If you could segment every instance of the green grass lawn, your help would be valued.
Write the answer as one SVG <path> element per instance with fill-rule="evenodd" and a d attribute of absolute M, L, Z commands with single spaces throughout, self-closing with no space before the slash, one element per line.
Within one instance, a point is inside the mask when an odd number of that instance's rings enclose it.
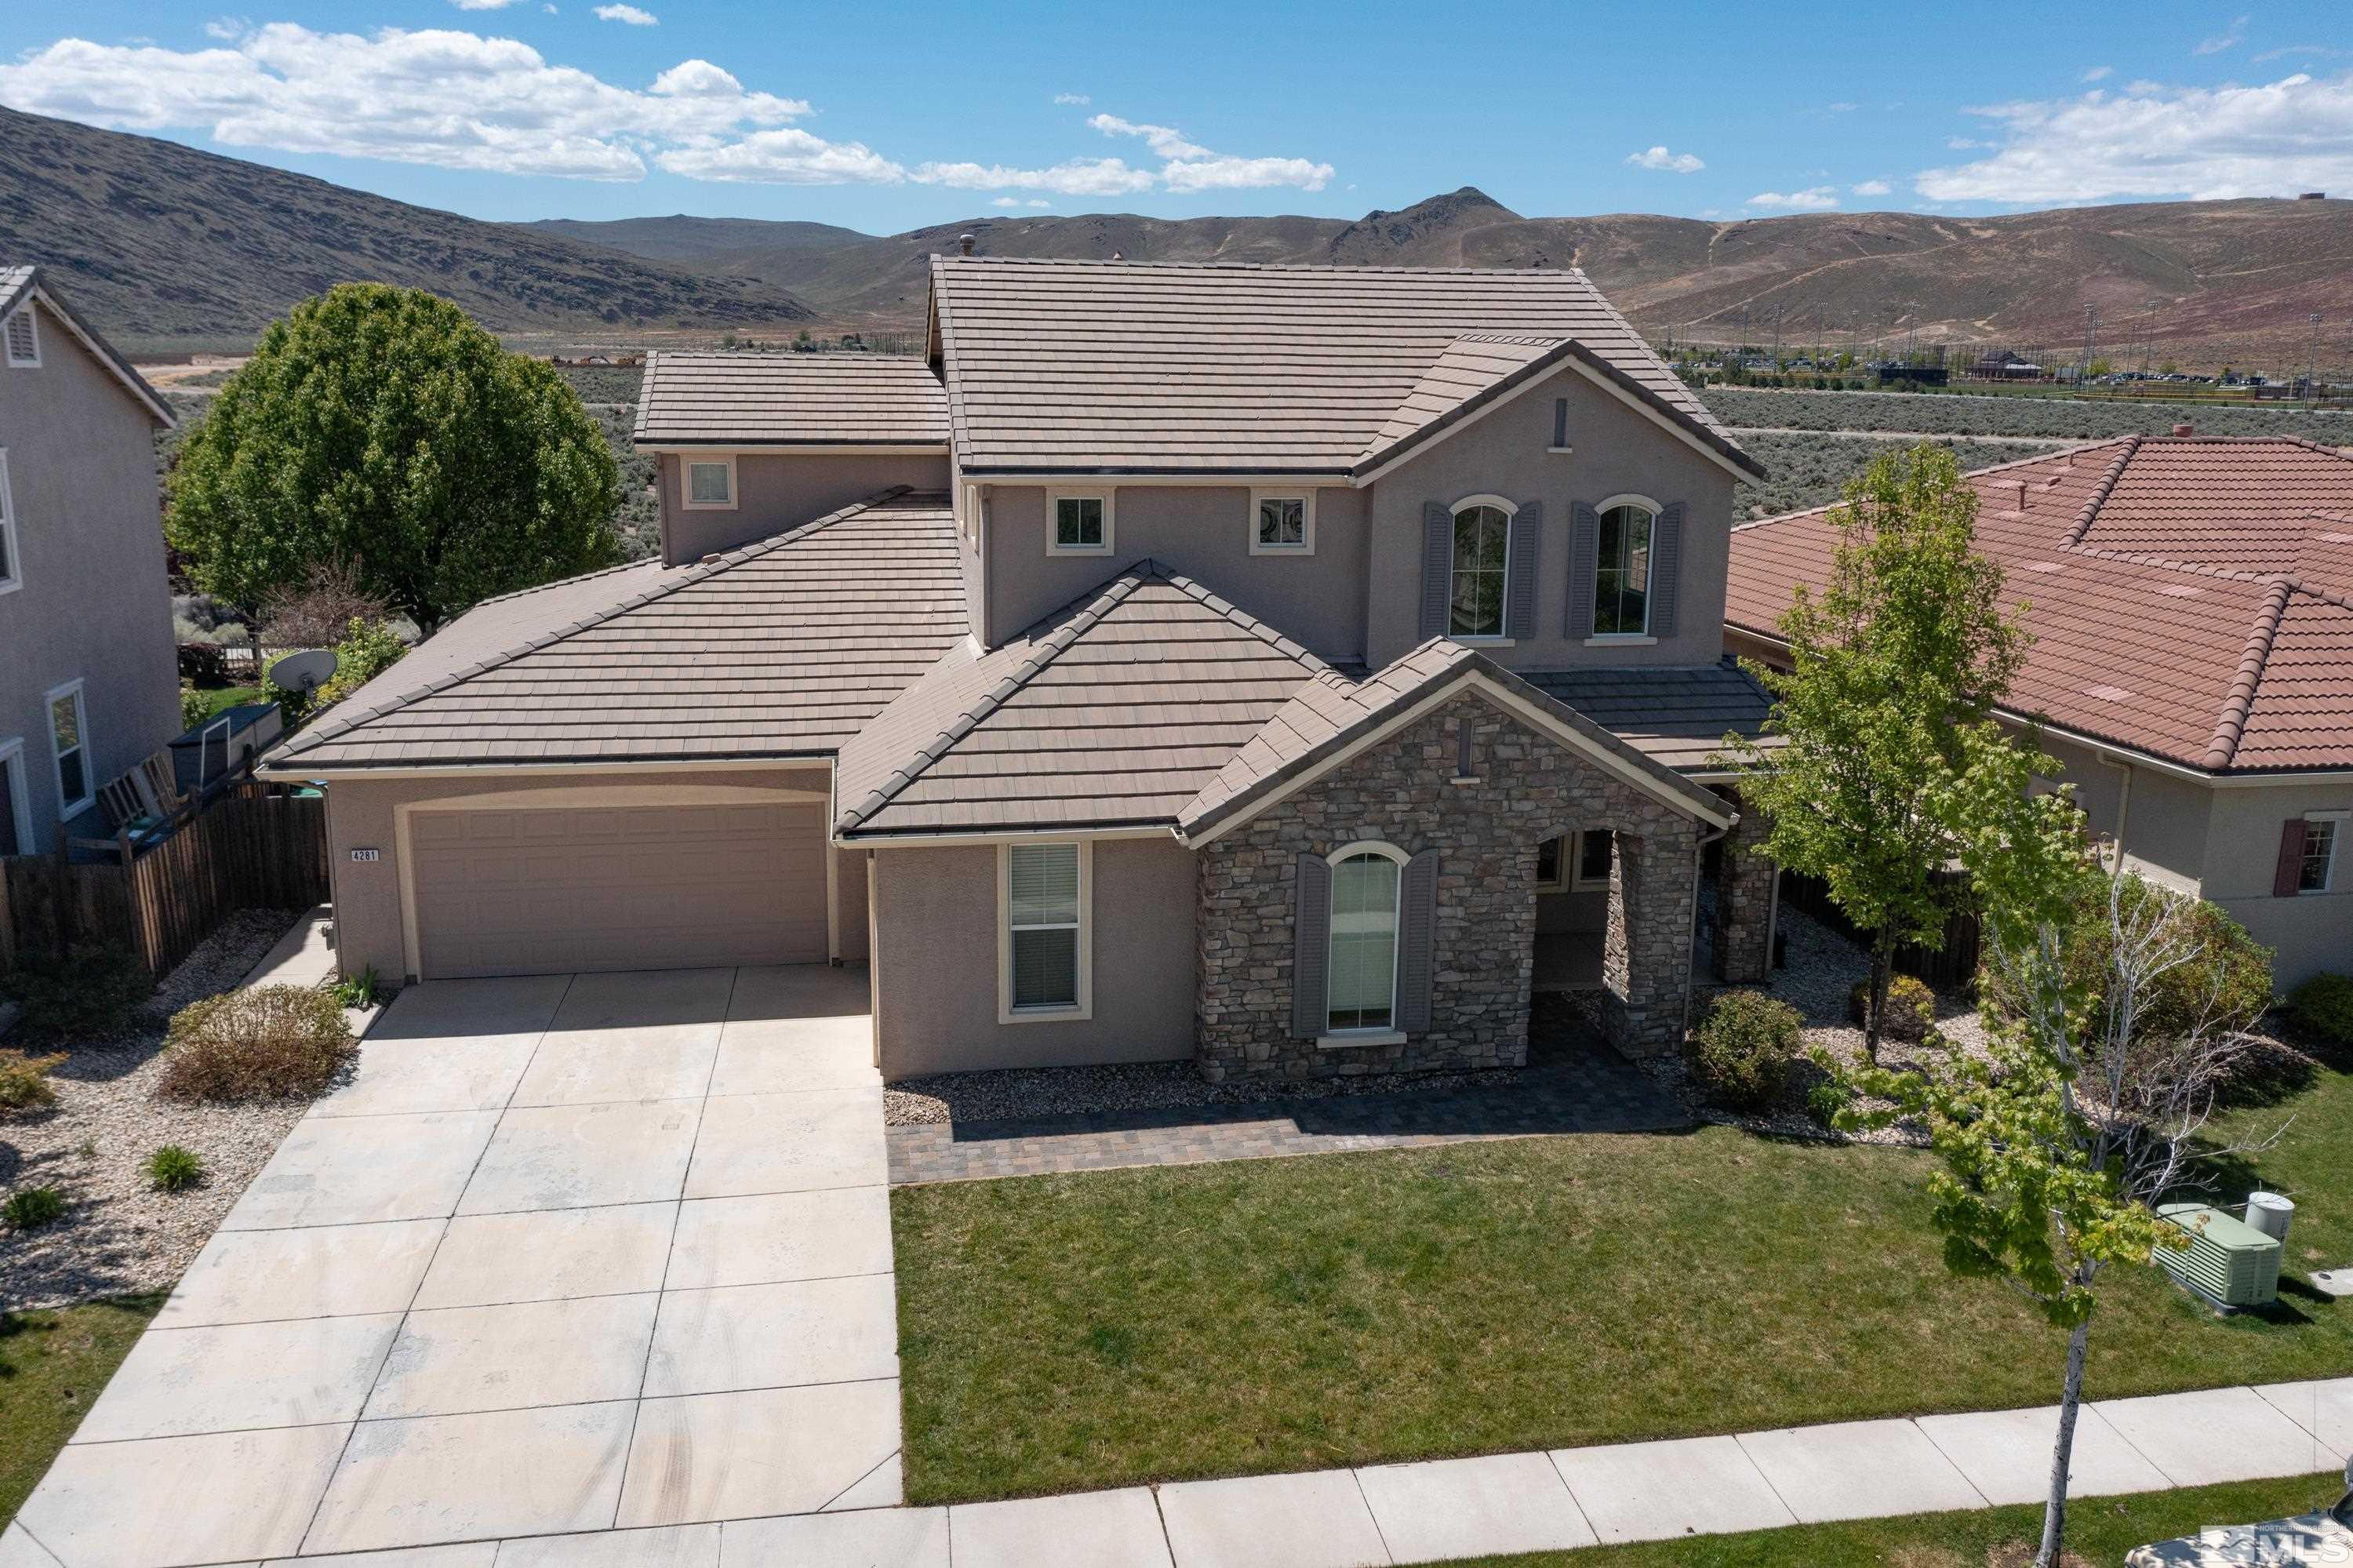
<path fill-rule="evenodd" d="M 199 688 L 208 703 L 206 715 L 208 719 L 231 707 L 260 700 L 261 688 L 257 685 L 212 688 Z"/>
<path fill-rule="evenodd" d="M 1452 1568 L 1985 1568 L 1994 1549 L 2038 1542 L 2042 1511 L 2039 1505 L 1815 1526 L 1627 1546 L 1472 1560 Z M 2113 1499 L 2078 1499 L 2070 1510 L 2068 1549 L 2087 1563 L 2108 1568 L 2137 1545 L 2191 1534 L 2203 1526 L 2258 1522 L 2310 1511 L 2331 1504 L 2342 1490 L 2339 1478 L 2327 1476 L 2235 1484 Z"/>
<path fill-rule="evenodd" d="M 0 1528 L 15 1515 L 164 1298 L 165 1292 L 155 1293 L 55 1310 L 0 1314 Z"/>
<path fill-rule="evenodd" d="M 1098 1488 L 1139 1482 L 1728 1432 L 1834 1420 L 2051 1403 L 2058 1390 L 2062 1339 L 2001 1285 L 1950 1278 L 1927 1223 L 1928 1157 L 1909 1151 L 1778 1142 L 1713 1128 L 1687 1136 L 1579 1137 L 903 1189 L 893 1192 L 908 1491 L 920 1503 Z M 2353 1302 L 2334 1302 L 2291 1279 L 2277 1311 L 2222 1320 L 2194 1306 L 2151 1270 L 2113 1274 L 2088 1372 L 2094 1398 L 2347 1373 L 2353 1366 Z M 2299 1199 L 2290 1272 L 2353 1260 L 2353 1074 L 2327 1073 L 2285 1104 L 2236 1116 L 2233 1129 L 2295 1121 L 2281 1145 L 2225 1176 L 2239 1192 L 2259 1180 Z"/>

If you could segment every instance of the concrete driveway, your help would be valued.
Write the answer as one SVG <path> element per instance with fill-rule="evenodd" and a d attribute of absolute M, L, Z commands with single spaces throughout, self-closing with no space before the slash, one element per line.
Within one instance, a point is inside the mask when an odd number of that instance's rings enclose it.
<path fill-rule="evenodd" d="M 0 1543 L 0 1561 L 75 1568 L 165 1568 L 886 1507 L 901 1502 L 898 1361 L 880 1085 L 871 1059 L 863 972 L 818 967 L 670 971 L 433 982 L 405 991 L 364 1044 L 354 1080 L 314 1107 L 243 1195 Z M 653 1530 L 596 1563 L 649 1562 L 672 1532 Z M 473 1563 L 473 1556 L 430 1553 L 395 1562 Z"/>

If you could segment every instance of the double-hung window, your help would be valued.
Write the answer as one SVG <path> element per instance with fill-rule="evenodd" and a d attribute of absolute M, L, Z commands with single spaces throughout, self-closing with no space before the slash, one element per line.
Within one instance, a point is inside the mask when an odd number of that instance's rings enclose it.
<path fill-rule="evenodd" d="M 1050 493 L 1048 499 L 1048 554 L 1052 555 L 1108 555 L 1113 549 L 1113 510 L 1112 495 L 1107 492 Z"/>
<path fill-rule="evenodd" d="M 1327 987 L 1327 1027 L 1334 1032 L 1393 1028 L 1395 1016 L 1401 861 L 1375 849 L 1349 853 L 1332 865 Z"/>
<path fill-rule="evenodd" d="M 81 681 L 76 681 L 48 693 L 47 705 L 60 818 L 71 816 L 90 804 L 94 793 Z"/>
<path fill-rule="evenodd" d="M 1453 546 L 1448 634 L 1454 637 L 1500 638 L 1504 635 L 1509 547 L 1510 516 L 1502 507 L 1480 503 L 1461 507 L 1453 515 Z"/>
<path fill-rule="evenodd" d="M 20 588 L 22 583 L 18 540 L 10 487 L 6 450 L 0 448 L 0 594 Z"/>
<path fill-rule="evenodd" d="M 1605 509 L 1599 515 L 1593 631 L 1594 636 L 1639 636 L 1648 634 L 1653 512 L 1639 504 L 1622 503 Z"/>
<path fill-rule="evenodd" d="M 1251 502 L 1250 550 L 1252 555 L 1313 555 L 1314 546 L 1314 493 L 1253 492 Z"/>
<path fill-rule="evenodd" d="M 685 460 L 685 492 L 683 504 L 688 509 L 734 509 L 736 505 L 736 463 L 733 454 L 708 458 L 691 457 Z"/>
<path fill-rule="evenodd" d="M 2332 890 L 2334 864 L 2342 821 L 2336 819 L 2313 818 L 2305 820 L 2303 851 L 2297 866 L 2296 887 L 2298 893 L 2326 893 Z"/>
<path fill-rule="evenodd" d="M 1001 851 L 1004 945 L 1003 1015 L 1008 1022 L 1029 1016 L 1085 1014 L 1091 1002 L 1086 946 L 1087 857 L 1084 845 L 1075 842 L 1013 843 Z"/>

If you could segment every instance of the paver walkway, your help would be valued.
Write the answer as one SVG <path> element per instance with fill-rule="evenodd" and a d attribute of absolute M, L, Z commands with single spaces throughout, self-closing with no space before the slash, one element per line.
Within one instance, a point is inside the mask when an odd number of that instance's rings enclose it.
<path fill-rule="evenodd" d="M 892 1505 L 901 1501 L 895 1314 L 881 1109 L 862 973 L 782 967 L 436 982 L 404 992 L 364 1044 L 355 1078 L 311 1108 L 235 1206 L 0 1542 L 0 1568 L 164 1568 L 459 1542 L 482 1543 L 412 1561 L 480 1563 L 496 1539 Z M 515 1547 L 508 1562 L 569 1561 Z"/>
<path fill-rule="evenodd" d="M 1345 1152 L 1545 1134 L 1653 1131 L 1685 1128 L 1693 1124 L 1683 1107 L 1622 1056 L 1597 1044 L 1571 1043 L 1551 1048 L 1544 1060 L 1493 1086 L 1372 1095 L 1278 1098 L 1249 1103 L 894 1127 L 888 1129 L 891 1181 L 897 1185 L 1294 1155 Z"/>

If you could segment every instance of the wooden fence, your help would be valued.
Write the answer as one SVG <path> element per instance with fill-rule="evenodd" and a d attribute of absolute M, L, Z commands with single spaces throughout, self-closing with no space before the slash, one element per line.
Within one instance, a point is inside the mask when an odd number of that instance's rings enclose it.
<path fill-rule="evenodd" d="M 1895 972 L 1915 976 L 1940 991 L 1960 989 L 1972 984 L 1979 959 L 1980 934 L 1978 918 L 1973 907 L 1963 907 L 1949 917 L 1940 946 L 1899 945 L 1893 959 Z M 1826 882 L 1785 870 L 1780 896 L 1783 903 L 1801 910 L 1862 946 L 1869 940 L 1831 899 Z M 1957 872 L 1939 873 L 1939 883 L 1966 883 L 1966 874 Z"/>
<path fill-rule="evenodd" d="M 247 780 L 223 789 L 166 837 L 124 862 L 74 862 L 58 854 L 0 858 L 0 972 L 42 952 L 56 952 L 78 942 L 113 942 L 130 948 L 158 978 L 177 964 L 228 915 L 243 908 L 307 909 L 329 897 L 323 799 Z"/>

